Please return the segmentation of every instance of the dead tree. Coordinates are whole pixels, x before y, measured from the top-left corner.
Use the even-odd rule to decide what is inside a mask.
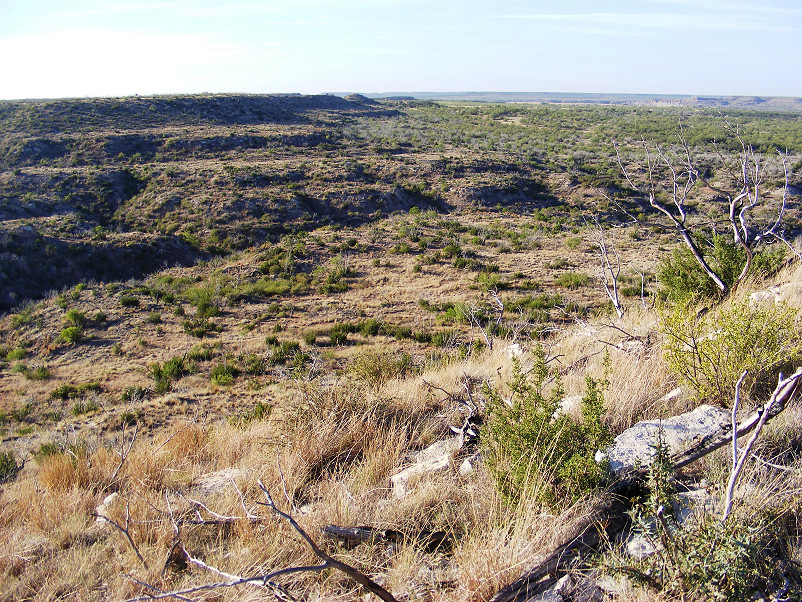
[[[621,259],[614,245],[606,240],[602,226],[600,224],[597,216],[595,219],[595,231],[594,240],[599,249],[600,265],[597,274],[598,279],[601,283],[617,314],[619,319],[623,318],[625,312],[620,300],[618,286],[618,282],[621,272]]]
[[[636,178],[633,170],[624,164],[618,144],[614,144],[618,164],[628,184],[648,202],[653,219],[644,219],[618,204],[627,215],[641,225],[675,231],[703,270],[713,281],[723,296],[728,295],[746,276],[751,268],[755,253],[761,246],[772,240],[785,241],[782,226],[788,204],[789,179],[786,153],[778,152],[784,184],[780,194],[768,194],[768,181],[778,164],[755,151],[753,147],[745,142],[737,128],[726,122],[725,129],[741,148],[736,154],[727,156],[716,145],[717,167],[716,181],[708,178],[699,166],[699,159],[693,156],[681,126],[678,146],[668,149],[642,141],[642,148],[645,154],[645,164],[639,168],[640,177]],[[727,204],[727,213],[722,217],[733,236],[734,242],[743,250],[746,260],[742,270],[731,285],[725,282],[719,268],[708,261],[697,237],[701,233],[700,224],[689,223],[689,202],[691,193],[700,186],[704,186]]]

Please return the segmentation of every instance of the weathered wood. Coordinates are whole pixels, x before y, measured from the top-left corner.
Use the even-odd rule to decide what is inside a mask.
[[[773,399],[758,408],[748,415],[737,427],[737,436],[740,437],[750,432],[759,424],[764,413],[769,412],[766,421],[775,418],[798,393],[802,382],[802,367],[787,379],[787,383],[776,392],[776,397],[772,395]],[[671,461],[676,469],[684,467],[696,461],[731,442],[733,438],[732,427],[721,430],[705,438],[697,444],[686,450],[672,456]]]
[[[618,481],[606,495],[606,501],[589,517],[580,525],[572,538],[561,545],[516,581],[496,593],[490,602],[522,602],[550,588],[558,579],[558,572],[579,562],[584,554],[592,553],[603,543],[611,540],[629,524],[629,517],[627,513],[632,507],[635,501],[646,493],[644,480],[634,480]]]
[[[379,542],[393,545],[410,544],[420,546],[426,553],[433,553],[438,551],[447,552],[453,547],[453,538],[446,531],[435,531],[423,530],[415,532],[402,531],[390,529],[384,530],[371,527],[343,527],[335,525],[328,525],[322,529],[324,535],[341,540],[351,545],[356,545],[366,542]]]

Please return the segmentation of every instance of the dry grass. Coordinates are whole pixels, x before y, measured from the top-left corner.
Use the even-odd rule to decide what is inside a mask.
[[[0,386],[1,410],[18,412],[30,402],[32,418],[7,427],[18,458],[29,458],[24,470],[0,490],[0,600],[31,599],[117,600],[141,594],[142,588],[121,575],[127,574],[166,590],[217,580],[215,576],[168,561],[175,536],[169,513],[181,524],[181,537],[189,552],[228,573],[251,575],[317,561],[297,534],[257,503],[264,500],[256,481],[264,482],[281,508],[294,514],[303,528],[330,553],[370,574],[402,599],[483,601],[522,573],[587,517],[593,500],[585,500],[557,515],[526,499],[513,508],[502,500],[481,461],[471,475],[458,475],[459,457],[447,470],[422,476],[402,499],[393,495],[388,478],[408,463],[410,454],[450,435],[449,425],[461,425],[469,403],[484,411],[484,386],[506,390],[514,371],[508,340],[496,339],[493,350],[437,349],[442,357],[432,359],[430,347],[413,341],[350,333],[348,346],[332,347],[324,334],[313,344],[303,341],[303,333],[371,317],[423,331],[454,327],[463,343],[483,338],[470,324],[445,324],[417,304],[422,297],[435,305],[455,300],[482,301],[482,293],[467,288],[474,276],[437,263],[415,274],[413,255],[381,256],[381,267],[372,264],[380,253],[353,256],[359,276],[346,292],[336,296],[304,295],[279,319],[271,300],[224,306],[212,359],[198,362],[198,371],[175,380],[169,393],[121,401],[126,387],[152,387],[148,365],[182,356],[202,341],[185,335],[172,306],[144,296],[140,309],[120,308],[118,292],[90,286],[70,306],[89,315],[101,308],[107,315],[105,326],[92,325],[90,343],[53,349],[49,325],[61,323],[64,311],[51,298],[32,311],[47,326],[23,325],[14,335],[30,341],[30,353],[50,366],[50,381],[26,381],[21,375],[4,373]],[[583,395],[586,377],[610,379],[604,392],[608,424],[615,435],[640,419],[672,415],[691,408],[691,393],[663,399],[678,384],[663,358],[658,314],[632,301],[622,321],[600,316],[564,323],[542,342],[568,396]],[[207,376],[214,363],[251,353],[265,359],[267,335],[298,342],[318,372],[293,374],[288,364],[239,378],[229,385],[213,385]],[[328,524],[374,527],[408,532],[444,531],[454,539],[453,550],[430,553],[409,542],[396,548],[377,542],[348,547],[324,537],[319,529]],[[780,479],[758,470],[744,479],[738,494],[751,501],[742,511],[780,499],[791,507],[799,497],[796,477]],[[337,572],[289,576],[282,581],[292,590],[320,600],[353,600],[359,593],[352,582]],[[799,408],[788,409],[767,432],[762,455],[780,462],[793,461],[802,430]],[[503,274],[520,270],[545,279],[557,277],[544,266],[563,253],[580,269],[587,253],[582,249],[546,249],[499,256]],[[349,368],[356,359],[408,351],[417,369],[404,376],[367,381]],[[211,281],[228,272],[245,273],[259,265],[255,253],[191,269],[172,268],[163,274]],[[77,384],[100,381],[96,410],[75,417],[69,412],[75,400],[50,399],[50,392],[61,384]],[[107,517],[126,525],[148,569],[119,530],[96,524],[93,511],[113,491],[119,495]],[[190,498],[225,516],[259,516],[226,524],[191,524],[198,516]],[[713,489],[726,477],[727,455],[724,450],[700,465]],[[197,599],[242,600],[266,599],[263,590],[240,587],[202,596]],[[134,431],[120,428],[125,412],[138,414],[138,437],[121,468],[119,454]],[[520,337],[522,370],[532,368],[535,340]],[[31,454],[44,442],[58,443],[64,451],[34,461]],[[785,302],[802,307],[802,292],[789,285],[781,290]],[[598,289],[565,294],[574,302],[600,297]],[[798,283],[798,268],[780,274],[779,282]],[[653,599],[632,587],[621,600]],[[385,222],[387,240],[406,215]],[[533,465],[532,478],[547,478],[549,467]],[[158,327],[144,319],[152,311],[163,315]],[[217,475],[217,487],[209,486],[209,475]],[[57,409],[63,415],[44,418]],[[34,430],[18,435],[29,424]]]

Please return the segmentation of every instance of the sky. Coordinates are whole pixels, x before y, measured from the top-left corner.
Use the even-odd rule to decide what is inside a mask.
[[[344,93],[497,91],[786,96],[802,97],[802,6],[799,0],[641,0],[628,2],[607,0],[157,0],[0,0],[0,99],[146,95],[180,93]]]

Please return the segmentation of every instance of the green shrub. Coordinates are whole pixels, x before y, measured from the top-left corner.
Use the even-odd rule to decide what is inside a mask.
[[[98,323],[102,323],[106,321],[107,319],[107,314],[101,310],[99,310],[94,314],[93,318],[92,318],[94,322]]]
[[[369,318],[360,322],[358,325],[359,332],[366,337],[379,335],[382,330],[383,322],[381,319],[373,318]]]
[[[698,523],[685,528],[671,530],[669,534],[660,534],[669,545],[670,553],[657,553],[637,561],[632,560],[610,568],[617,569],[636,581],[660,591],[661,595],[679,599],[718,600],[733,602],[748,600],[755,591],[765,591],[776,568],[783,559],[778,557],[779,538],[773,537],[771,520],[743,522],[731,521],[724,523],[712,516],[707,516]],[[667,531],[661,522],[655,526],[662,532]],[[798,597],[786,597],[790,600]]]
[[[662,292],[669,300],[680,303],[700,300],[704,298],[720,298],[720,291],[714,282],[701,267],[687,246],[683,245],[674,249],[670,257],[665,258],[658,267],[657,276],[662,288]],[[701,239],[698,244],[711,268],[730,289],[734,285],[746,262],[746,257],[742,248],[732,241],[731,236],[715,235],[707,245]],[[759,277],[765,277],[777,271],[784,261],[785,253],[784,249],[778,248],[774,250],[762,250],[755,253],[750,274]]]
[[[340,346],[348,344],[348,335],[350,331],[349,325],[341,323],[333,325],[329,332],[330,342],[332,346]]]
[[[12,371],[21,373],[26,379],[30,380],[41,381],[47,380],[52,376],[46,365],[38,365],[32,370],[27,366],[23,364],[17,364],[12,369]]]
[[[87,319],[84,313],[75,309],[70,309],[65,313],[64,317],[66,321],[79,328],[84,326],[87,321]]]
[[[6,359],[8,362],[21,360],[27,357],[27,352],[24,348],[18,347],[7,352]]]
[[[197,338],[203,338],[208,332],[221,332],[223,327],[204,317],[196,318],[194,319],[182,320],[182,329],[188,334]]]
[[[38,451],[34,455],[35,459],[38,461],[48,457],[64,453],[62,446],[56,443],[52,442],[41,443]]]
[[[268,359],[268,362],[272,365],[284,364],[299,352],[300,348],[300,344],[296,341],[284,341],[275,345],[271,345],[272,350]]]
[[[13,314],[11,318],[11,324],[12,328],[16,329],[24,325],[28,324],[32,321],[32,317],[30,311],[26,310],[21,312],[17,314]]]
[[[147,315],[146,321],[151,324],[161,324],[162,322],[162,318],[160,313],[156,312],[152,312]]]
[[[141,418],[140,411],[131,411],[127,410],[120,413],[120,422],[122,426],[132,426],[136,425]]]
[[[306,344],[311,346],[316,344],[317,336],[317,331],[309,330],[303,333],[303,339]]]
[[[50,393],[51,398],[65,400],[78,398],[88,393],[92,392],[97,393],[103,389],[100,384],[96,382],[90,382],[77,385],[63,384]]]
[[[74,344],[84,340],[84,334],[82,328],[79,326],[71,326],[62,330],[57,340],[59,342],[69,344]]]
[[[187,364],[185,357],[175,356],[162,364],[155,362],[149,366],[150,376],[155,380],[154,391],[158,394],[163,394],[170,390],[173,381],[178,380],[187,374],[193,371],[193,367]]]
[[[688,305],[677,305],[663,313],[662,328],[666,336],[665,351],[670,368],[694,389],[699,399],[728,406],[732,403],[736,384],[742,372],[749,370],[741,390],[744,395],[761,397],[770,393],[776,385],[776,379],[779,372],[794,365],[802,358],[802,343],[796,321],[796,310],[783,304],[751,306],[745,301],[730,307],[712,311],[693,320],[687,317],[695,315],[695,307]]]
[[[0,484],[8,481],[14,478],[22,468],[22,465],[17,463],[16,457],[13,452],[8,450],[6,451],[0,451]]]
[[[452,242],[444,246],[442,250],[442,255],[449,258],[456,258],[462,256],[462,249],[458,243]]]
[[[263,373],[265,369],[265,359],[256,354],[249,353],[240,357],[240,363],[242,364],[243,370],[246,374],[253,376],[259,375]]]
[[[209,299],[199,299],[195,305],[197,309],[196,318],[205,318],[214,317],[220,315],[221,309]]]
[[[602,422],[604,407],[602,389],[606,382],[598,382],[588,377],[586,381],[586,392],[582,401],[582,423],[578,422],[566,414],[558,412],[563,390],[558,378],[551,392],[545,393],[544,386],[549,373],[543,349],[539,347],[535,350],[535,364],[531,372],[531,380],[523,373],[519,362],[515,359],[513,380],[508,385],[512,393],[510,400],[505,400],[500,390],[487,388],[489,418],[484,444],[488,466],[502,495],[513,503],[529,498],[554,508],[569,504],[599,485],[605,473],[605,468],[594,461],[595,452],[605,447],[612,439],[609,431]]]
[[[717,517],[705,513],[679,525],[671,510],[674,500],[673,469],[668,458],[669,448],[658,441],[655,446],[656,454],[649,470],[649,498],[632,511],[634,531],[645,535],[661,547],[655,554],[634,558],[627,554],[608,555],[605,561],[606,569],[625,575],[634,582],[651,588],[674,599],[715,600],[734,602],[749,599],[755,591],[770,591],[771,579],[777,567],[787,563],[785,539],[791,525],[782,525],[783,515],[772,509],[761,509],[749,512],[747,521],[742,516],[732,515],[724,523]],[[798,584],[786,593],[785,599],[799,599],[800,590]],[[665,510],[658,518],[658,509]]]
[[[574,272],[565,272],[555,279],[555,284],[571,289],[580,288],[586,286],[590,283],[590,278],[585,274]]]
[[[128,308],[138,307],[140,303],[139,299],[135,297],[131,296],[121,296],[119,300],[120,306]]]
[[[349,365],[349,372],[362,382],[377,390],[381,388],[387,381],[405,376],[414,371],[415,367],[410,353],[387,350],[389,351],[369,351],[358,354]]]
[[[206,344],[194,345],[187,354],[188,359],[198,362],[207,361],[213,358],[215,354],[223,345],[219,342],[212,345]]]
[[[218,385],[225,386],[232,384],[234,380],[240,373],[238,368],[227,360],[222,363],[215,365],[212,369],[210,376],[211,382]]]

